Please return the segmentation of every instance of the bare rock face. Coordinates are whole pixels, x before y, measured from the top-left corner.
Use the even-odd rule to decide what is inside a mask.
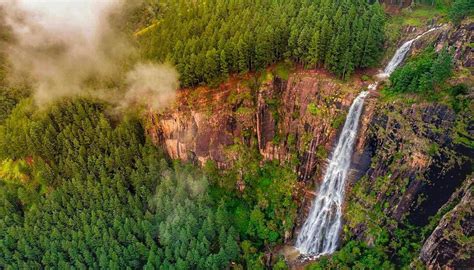
[[[161,144],[172,158],[196,162],[203,166],[207,160],[215,161],[219,168],[228,168],[236,158],[231,146],[237,143],[257,147],[264,160],[277,160],[281,162],[293,162],[300,178],[304,180],[311,179],[320,171],[336,137],[339,128],[344,122],[346,111],[362,86],[362,82],[357,80],[347,83],[343,83],[322,72],[308,71],[291,74],[287,81],[277,77],[271,78],[261,85],[255,93],[243,83],[235,86],[228,85],[215,90],[199,89],[181,94],[175,107],[159,114],[150,114],[148,133],[156,144]]]
[[[461,24],[454,28],[449,29],[440,33],[437,38],[435,42],[435,47],[439,50],[445,45],[446,45],[453,49],[454,57],[456,63],[455,67],[463,67],[468,68],[474,66],[474,50],[470,44],[474,41],[473,37],[474,29],[474,22]]]
[[[422,102],[414,104],[401,100],[395,100],[388,102],[375,102],[369,99],[366,103],[366,111],[362,117],[360,130],[352,165],[357,177],[352,177],[348,188],[345,214],[346,227],[352,236],[369,244],[375,240],[371,232],[382,227],[391,231],[406,222],[419,227],[434,230],[425,242],[420,254],[420,259],[429,269],[466,269],[474,265],[473,253],[474,241],[472,237],[474,229],[472,187],[473,178],[467,178],[472,172],[474,150],[461,141],[472,141],[474,130],[471,111],[457,113],[446,104],[433,102]],[[456,73],[468,74],[472,65],[472,23],[464,23],[459,26],[445,25],[431,34],[424,36],[415,42],[411,53],[415,55],[432,43],[437,51],[447,47],[454,52]],[[462,98],[472,99],[472,76],[458,76],[452,84],[463,83],[470,86],[471,93]],[[408,36],[416,36],[428,29],[406,29]],[[441,220],[431,224],[429,218],[434,216]],[[453,193],[462,186],[461,191]]]
[[[347,111],[356,95],[358,90],[362,88],[361,82],[354,82],[349,85],[341,83],[325,74],[315,72],[311,73],[305,72],[292,75],[283,87],[275,85],[270,92],[264,87],[259,98],[260,102],[258,108],[260,117],[257,117],[257,137],[261,138],[259,145],[261,154],[267,159],[272,160],[289,161],[296,158],[301,165],[297,168],[299,178],[303,180],[311,179],[316,174],[320,174],[322,167],[317,165],[323,164],[336,138],[338,130],[342,125]],[[281,102],[276,108],[271,106],[275,103]]]
[[[163,146],[171,158],[194,162],[203,165],[209,160],[213,160],[221,168],[227,167],[232,159],[227,147],[233,144],[235,139],[246,141],[247,137],[246,133],[254,127],[254,120],[253,103],[246,98],[250,90],[239,85],[232,92],[228,89],[220,89],[213,91],[205,89],[197,89],[190,93],[182,92],[176,106],[165,112],[157,114],[153,113],[149,114],[149,123],[148,132],[154,143]]]
[[[424,243],[420,253],[420,259],[426,264],[429,269],[443,269],[447,268],[458,269],[467,269],[474,265],[474,178],[467,179],[462,188],[452,195],[449,201],[444,207],[447,211],[454,205],[452,209],[444,215],[436,228]]]
[[[435,49],[439,51],[444,48],[448,47],[453,53],[453,57],[455,61],[455,65],[456,69],[474,67],[474,50],[471,45],[473,41],[474,26],[474,22],[466,22],[457,26],[449,25],[441,25],[439,29],[432,34],[423,37],[414,43],[414,50],[410,51],[412,55],[416,54],[421,50],[427,47],[427,45],[434,44]],[[417,29],[414,33],[418,34],[428,29]]]
[[[406,218],[413,224],[424,227],[428,222],[428,218],[436,214],[441,206],[446,203],[451,195],[471,171],[473,150],[458,145],[455,141],[457,121],[462,121],[458,115],[446,105],[434,103],[418,104],[409,105],[401,101],[371,105],[369,100],[366,110],[371,106],[375,106],[362,122],[360,133],[364,135],[359,140],[354,157],[357,165],[357,158],[364,155],[369,157],[369,162],[359,169],[362,173],[362,178],[358,177],[351,179],[348,207],[347,213],[365,212],[369,209],[380,209],[388,220],[377,220],[378,226],[393,228],[396,224]],[[359,220],[347,217],[348,225],[358,238],[367,240],[365,219]]]
[[[423,226],[428,222],[428,217],[436,214],[438,210],[472,170],[472,162],[473,150],[458,144],[455,139],[459,134],[457,130],[462,122],[466,127],[465,134],[474,134],[472,121],[468,115],[457,115],[449,106],[438,103],[407,104],[401,101],[391,102],[379,102],[375,105],[369,99],[366,103],[366,111],[363,116],[353,163],[357,176],[350,179],[352,184],[349,190],[356,186],[359,196],[350,193],[351,201],[348,206],[356,206],[369,209],[380,206],[384,214],[398,223],[405,218],[416,225]],[[465,68],[472,67],[473,51],[471,47],[474,22],[465,22],[458,26],[444,25],[434,32],[419,39],[413,44],[412,55],[417,54],[429,45],[434,43],[436,51],[446,47],[454,52],[455,66],[461,72],[472,72]],[[350,224],[355,234],[364,238],[364,223]],[[428,29],[408,28],[406,32],[407,38],[415,37]],[[472,84],[472,76],[461,76],[456,83]],[[361,193],[367,197],[360,200]],[[361,182],[355,182],[362,177]],[[384,227],[388,224],[378,224]],[[390,226],[396,226],[393,222]]]
[[[445,106],[433,106],[414,105],[407,107],[401,104],[392,104],[387,106],[379,104],[376,110],[378,113],[372,118],[366,139],[363,143],[366,147],[365,151],[370,151],[373,158],[372,166],[367,171],[367,185],[376,184],[377,179],[389,175],[391,181],[398,189],[391,192],[381,189],[377,199],[381,202],[388,202],[389,209],[384,210],[398,221],[407,213],[412,202],[416,199],[416,195],[420,188],[426,171],[432,163],[434,153],[429,153],[428,149],[433,138],[433,143],[439,142],[442,146],[449,142],[449,138],[445,138],[446,134],[432,135],[432,128],[445,131],[448,135],[454,124],[454,113]]]

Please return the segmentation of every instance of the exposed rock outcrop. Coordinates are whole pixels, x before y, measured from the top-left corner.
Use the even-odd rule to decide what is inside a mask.
[[[472,149],[459,143],[464,135],[468,141],[473,139],[474,129],[469,114],[457,114],[447,105],[440,103],[428,103],[410,104],[400,100],[388,102],[384,101],[375,104],[369,100],[366,105],[366,112],[362,119],[359,139],[354,157],[353,165],[356,177],[352,177],[349,189],[355,189],[349,196],[348,211],[358,212],[364,212],[364,209],[380,209],[388,219],[379,222],[379,226],[393,227],[406,218],[415,225],[424,226],[428,221],[428,217],[433,216],[472,170],[472,165],[474,153]],[[473,23],[465,23],[458,26],[444,25],[430,35],[426,35],[415,42],[411,54],[415,54],[432,43],[439,50],[447,46],[453,50],[456,69],[461,70],[471,65],[472,53],[471,45]],[[364,240],[367,225],[357,219],[347,220],[353,233]],[[472,76],[457,76],[457,80],[472,86]],[[407,29],[409,35],[418,35],[427,29]],[[466,130],[460,131],[460,126]]]
[[[474,133],[474,123],[470,115],[456,113],[448,104],[429,102],[414,104],[402,100],[380,101],[375,91],[367,98],[362,118],[350,176],[345,209],[347,226],[357,238],[371,243],[374,239],[368,232],[372,225],[392,229],[405,220],[420,227],[426,225],[430,217],[438,213],[444,204],[459,200],[457,206],[444,216],[424,245],[420,258],[429,266],[435,268],[444,265],[456,267],[472,263],[472,257],[463,256],[472,251],[472,242],[468,243],[469,249],[463,243],[466,237],[472,241],[472,190],[466,188],[451,196],[471,172],[474,153],[473,149],[463,145],[462,140],[472,140]],[[342,82],[321,71],[291,72],[286,80],[270,74],[262,84],[253,79],[236,83],[234,79],[215,90],[203,88],[181,92],[175,107],[158,114],[150,113],[148,132],[155,143],[162,145],[172,158],[195,162],[203,166],[208,161],[214,161],[219,168],[230,168],[239,154],[233,151],[232,145],[239,144],[258,150],[264,160],[274,160],[291,165],[297,173],[303,192],[297,191],[299,201],[315,196],[313,184],[319,180],[330,152],[345,118],[346,113],[356,95],[367,84],[356,77],[349,82]],[[447,25],[415,42],[412,54],[416,54],[429,44],[435,44],[437,51],[447,45],[453,48],[457,71],[463,72],[473,65],[472,35],[474,24],[470,23],[455,27]],[[464,76],[459,80],[472,86],[473,76]],[[462,234],[451,235],[454,226],[461,227]],[[408,29],[411,35],[415,36],[425,29]]]
[[[389,217],[399,222],[405,217],[410,218],[412,222],[421,225],[426,224],[429,216],[436,214],[437,210],[449,199],[449,195],[460,185],[471,169],[473,150],[456,145],[456,121],[461,121],[454,111],[446,105],[432,103],[407,105],[401,101],[390,104],[381,103],[376,105],[376,113],[371,120],[363,120],[368,129],[367,136],[361,138],[355,158],[364,154],[370,156],[372,161],[366,169],[365,175],[359,182],[356,177],[352,182],[352,186],[357,185],[357,192],[365,193],[369,197],[352,196],[351,201],[370,209],[378,205],[382,206],[382,211]],[[350,224],[354,228],[361,229],[355,224]],[[421,193],[426,200],[420,200]],[[355,233],[360,235],[360,230]]]
[[[434,43],[437,50],[441,49],[446,45],[453,50],[453,55],[456,62],[455,66],[458,68],[468,68],[474,66],[474,49],[471,44],[474,42],[473,34],[474,32],[474,22],[461,24],[453,28],[448,28],[437,35]]]
[[[474,265],[474,228],[474,178],[470,177],[464,184],[462,188],[452,195],[449,201],[444,207],[446,211],[454,205],[452,209],[444,215],[438,225],[425,242],[421,250],[420,259],[427,265],[429,269],[442,269],[447,267],[457,269],[466,269]]]
[[[383,228],[391,231],[403,224],[409,223],[429,231],[436,227],[426,241],[421,251],[420,259],[430,269],[458,268],[463,269],[473,265],[473,250],[474,243],[472,238],[474,221],[472,217],[472,178],[466,179],[467,175],[471,174],[474,160],[474,150],[471,145],[474,137],[474,124],[472,120],[472,108],[460,113],[453,110],[446,102],[419,102],[411,105],[407,100],[380,100],[375,104],[367,102],[367,111],[362,120],[359,141],[356,148],[353,164],[358,176],[352,178],[346,209],[346,223],[351,235],[370,244],[374,243],[376,235]],[[468,85],[469,91],[461,100],[472,100],[473,76],[463,76],[472,72],[472,35],[474,24],[468,23],[455,27],[446,24],[432,34],[424,36],[415,42],[411,54],[415,55],[432,43],[437,51],[447,47],[453,51],[457,76],[451,83],[463,83]],[[440,221],[434,220],[430,222],[430,217],[438,216],[450,210]],[[427,29],[407,29],[412,36]],[[462,185],[461,191],[453,194]]]
[[[471,45],[474,41],[473,35],[474,31],[474,22],[466,22],[457,26],[449,25],[451,24],[438,25],[439,29],[432,34],[424,36],[424,37],[414,43],[413,50],[411,51],[411,55],[415,55],[428,46],[428,44],[433,44],[436,50],[439,51],[444,48],[449,47],[452,51],[456,69],[474,67],[474,50]],[[418,29],[414,28],[409,30],[414,34],[421,33],[427,29],[421,28]]]
[[[264,159],[298,163],[297,170],[300,179],[309,180],[320,170],[335,139],[340,126],[344,120],[346,112],[352,101],[363,86],[363,82],[356,79],[348,83],[339,82],[324,72],[308,72],[293,72],[286,81],[277,77],[271,78],[262,84],[253,95],[252,90],[243,83],[214,90],[198,89],[190,93],[182,93],[175,108],[160,114],[150,114],[148,131],[155,143],[163,145],[171,158],[197,162],[202,165],[209,160],[215,161],[219,167],[225,168],[231,165],[235,157],[229,147],[237,142],[250,146],[257,146]]]

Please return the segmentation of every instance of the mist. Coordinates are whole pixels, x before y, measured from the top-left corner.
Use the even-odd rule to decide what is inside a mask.
[[[33,87],[33,97],[37,105],[43,106],[61,98],[82,95],[90,95],[104,98],[120,107],[135,106],[145,106],[157,109],[167,106],[173,101],[178,84],[178,75],[172,66],[153,63],[141,63],[137,61],[136,51],[128,36],[116,30],[110,23],[110,16],[126,7],[124,1],[89,0],[49,1],[8,0],[0,4],[4,17],[4,22],[11,30],[14,39],[4,46],[11,66],[10,78],[12,81],[25,80]]]

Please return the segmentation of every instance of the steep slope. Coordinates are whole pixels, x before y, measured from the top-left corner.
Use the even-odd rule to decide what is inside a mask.
[[[380,210],[392,221],[401,221],[405,218],[409,218],[412,222],[418,225],[426,225],[430,216],[434,215],[441,206],[448,200],[450,195],[460,185],[472,169],[472,162],[473,150],[456,142],[458,134],[456,125],[467,120],[461,115],[456,115],[454,111],[444,104],[418,104],[408,105],[402,101],[390,104],[377,104],[375,111],[380,112],[371,119],[365,150],[373,158],[370,166],[362,179],[354,183],[352,194],[347,213],[350,227],[354,228],[356,235],[367,225],[364,219],[368,217],[363,212],[367,214],[375,208]],[[388,225],[382,220],[377,220],[380,226]]]
[[[381,98],[374,106],[375,113],[367,114],[363,124],[366,128],[367,136],[361,136],[355,159],[356,165],[362,157],[370,156],[372,161],[361,168],[363,177],[359,180],[354,178],[346,211],[346,228],[349,232],[346,237],[351,235],[372,245],[388,232],[394,242],[399,241],[397,234],[403,231],[411,230],[413,244],[410,251],[395,245],[391,247],[398,257],[403,257],[403,252],[417,252],[423,246],[420,257],[421,261],[430,267],[438,268],[445,265],[458,266],[467,265],[472,259],[472,233],[469,229],[471,216],[469,194],[462,201],[459,193],[452,194],[458,189],[466,189],[471,180],[466,178],[472,171],[474,152],[472,146],[474,131],[472,119],[472,75],[468,68],[472,66],[470,60],[472,53],[468,45],[473,33],[465,30],[474,27],[471,23],[456,27],[444,26],[445,30],[422,41],[415,44],[416,49],[411,54],[415,54],[432,42],[438,50],[447,45],[454,51],[455,74],[450,83],[454,85],[461,83],[467,84],[467,92],[462,95],[455,94],[449,97],[438,97],[436,101],[428,100],[420,95],[406,95],[395,98]],[[447,211],[452,211],[442,218]],[[459,202],[459,206],[451,210]]]
[[[474,215],[473,178],[471,177],[464,182],[460,190],[454,193],[446,204],[440,211],[447,212],[442,218],[437,226],[425,242],[421,250],[420,258],[430,268],[438,269],[444,266],[452,268],[468,268],[474,264],[474,259],[472,255],[474,252]]]
[[[363,82],[357,78],[349,83],[343,83],[322,72],[293,72],[287,80],[275,77],[263,82],[255,94],[256,98],[252,98],[252,90],[245,83],[239,83],[234,87],[228,85],[218,90],[196,89],[192,94],[183,93],[177,104],[176,108],[158,115],[151,114],[149,132],[156,143],[163,144],[171,157],[189,161],[196,160],[202,165],[209,160],[215,161],[221,169],[230,167],[234,158],[233,153],[227,148],[237,142],[257,147],[264,159],[291,163],[296,158],[301,161],[298,170],[300,179],[310,179],[318,169],[318,164],[325,159],[340,126],[343,122],[347,109],[355,97],[356,89],[362,88]]]
[[[297,224],[301,224],[314,193],[314,185],[320,181],[327,157],[337,137],[348,109],[358,91],[368,85],[370,81],[363,80],[360,73],[347,82],[342,82],[321,71],[301,71],[293,69],[286,78],[271,68],[259,78],[241,81],[234,79],[217,89],[199,88],[190,92],[183,90],[174,108],[158,114],[150,113],[148,131],[155,143],[163,145],[171,157],[203,165],[212,160],[222,169],[231,168],[239,153],[233,150],[232,145],[238,144],[258,148],[263,160],[276,160],[294,167],[301,184],[294,198],[303,206]],[[344,211],[347,231],[346,240],[352,235],[357,239],[373,243],[384,228],[395,229],[407,223],[432,230],[425,232],[427,239],[420,258],[428,265],[443,264],[451,261],[460,253],[452,252],[449,258],[439,259],[437,253],[442,252],[444,238],[440,236],[439,228],[455,221],[447,217],[430,222],[429,218],[440,212],[455,190],[462,186],[466,177],[472,170],[473,149],[469,146],[474,131],[470,117],[470,111],[458,112],[447,102],[418,101],[385,99],[374,92],[367,97],[349,179],[348,201]],[[414,43],[411,55],[415,55],[429,44],[434,44],[439,51],[445,45],[453,47],[456,70],[455,83],[462,82],[472,86],[472,77],[465,72],[472,66],[472,52],[469,48],[469,42],[472,38],[472,23],[458,26],[444,25],[435,34],[424,37]],[[407,28],[407,39],[423,32],[427,28]],[[439,226],[428,239],[435,226],[439,221]],[[459,238],[449,238],[453,241],[459,242]]]

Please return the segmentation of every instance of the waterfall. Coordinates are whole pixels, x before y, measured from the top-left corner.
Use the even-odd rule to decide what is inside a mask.
[[[301,231],[297,240],[296,246],[302,254],[321,254],[332,253],[336,249],[338,240],[339,230],[341,223],[342,211],[341,207],[343,202],[344,188],[344,183],[350,164],[354,142],[357,136],[357,131],[365,97],[367,96],[368,92],[364,91],[355,99],[351,106],[340,137],[327,169],[323,182],[309,215]]]
[[[331,158],[318,193],[313,203],[308,216],[302,227],[297,239],[295,247],[304,255],[313,255],[317,256],[334,252],[337,247],[342,220],[342,205],[344,201],[344,194],[346,177],[349,170],[354,146],[357,135],[359,120],[368,91],[363,91],[354,100],[349,110],[343,129]],[[404,43],[397,51],[382,73],[377,75],[380,78],[386,78],[400,65],[409,51],[414,41],[437,28],[433,28],[411,40]],[[367,87],[370,90],[376,90],[379,81],[377,81]]]
[[[399,66],[404,59],[406,55],[410,50],[413,43],[420,38],[426,34],[427,34],[439,28],[431,28],[429,30],[406,42],[399,48],[397,50],[395,54],[385,68],[383,74],[386,78],[387,77]]]

